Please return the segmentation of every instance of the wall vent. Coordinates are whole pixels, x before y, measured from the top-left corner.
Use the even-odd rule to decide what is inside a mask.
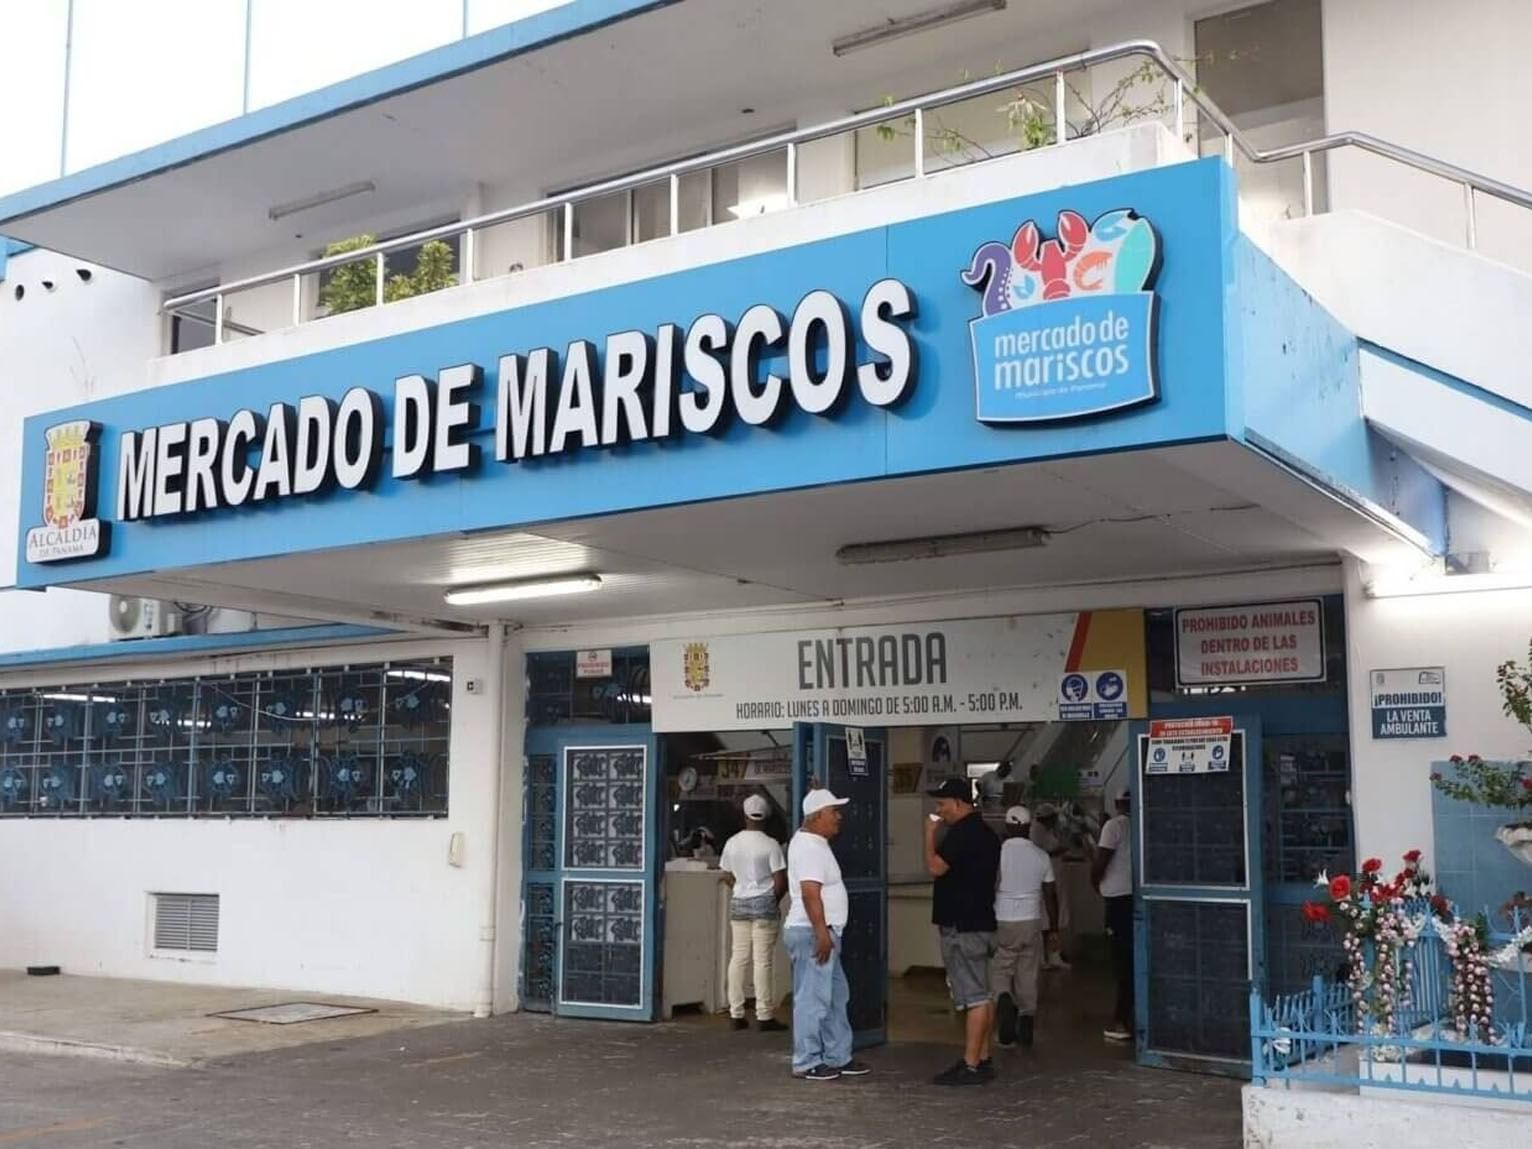
[[[157,893],[152,895],[154,905],[153,924],[153,948],[157,951],[176,951],[196,953],[217,953],[221,897],[215,894]]]

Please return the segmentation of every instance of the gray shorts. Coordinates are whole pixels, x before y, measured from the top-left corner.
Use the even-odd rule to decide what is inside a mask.
[[[950,992],[957,1010],[965,1010],[992,1002],[994,997],[991,985],[990,960],[994,947],[994,934],[989,932],[960,932],[950,927],[940,927],[940,947]]]

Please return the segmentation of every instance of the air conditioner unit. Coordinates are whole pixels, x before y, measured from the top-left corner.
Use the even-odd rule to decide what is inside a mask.
[[[123,640],[160,637],[181,633],[181,614],[172,603],[151,599],[111,594],[109,604],[109,618],[112,640]]]

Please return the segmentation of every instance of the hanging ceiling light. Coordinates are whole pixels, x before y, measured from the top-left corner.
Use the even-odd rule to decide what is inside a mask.
[[[594,574],[577,575],[542,579],[504,582],[457,588],[446,591],[443,598],[451,606],[468,606],[578,594],[598,589],[602,584],[601,576]]]
[[[1025,527],[992,531],[916,538],[846,545],[837,551],[836,556],[842,564],[855,565],[906,561],[1034,548],[1046,545],[1050,536],[1046,530],[1038,527]]]
[[[905,36],[925,31],[964,19],[1007,9],[1008,0],[960,0],[937,8],[884,22],[839,38],[832,42],[832,52],[839,57]]]

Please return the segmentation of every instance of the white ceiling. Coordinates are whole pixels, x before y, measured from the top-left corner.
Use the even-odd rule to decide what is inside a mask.
[[[957,84],[967,77],[1020,66],[1087,46],[1087,22],[1103,11],[1128,7],[1119,0],[1014,0],[1007,9],[836,58],[829,45],[844,34],[931,7],[931,0],[686,0],[574,38],[17,220],[2,220],[6,234],[154,280],[180,280],[293,244],[295,231],[314,249],[330,238],[410,222],[445,205],[461,204],[476,185],[507,185],[519,200],[806,122],[818,122],[886,99]],[[268,208],[363,180],[375,181],[376,193],[272,223]],[[1143,33],[1134,10],[1114,15],[1124,40]]]
[[[91,588],[341,621],[432,620],[474,624],[501,618],[530,626],[861,599],[1134,580],[1328,561],[1363,537],[1373,547],[1398,544],[1349,510],[1335,519],[1331,500],[1244,448],[1223,443],[839,486],[537,526],[530,530],[447,537],[201,568],[103,584]],[[1046,547],[932,560],[849,566],[837,561],[836,550],[848,544],[1036,525],[1053,534]],[[605,582],[594,594],[475,608],[448,608],[441,597],[448,587],[579,571],[597,571]],[[1230,489],[1260,485],[1262,506]],[[1228,487],[1208,478],[1227,474]]]

